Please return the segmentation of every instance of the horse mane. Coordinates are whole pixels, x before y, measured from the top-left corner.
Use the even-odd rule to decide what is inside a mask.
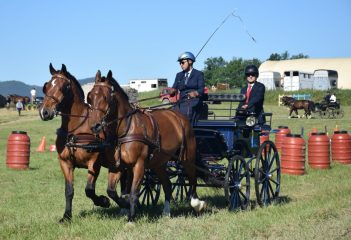
[[[109,78],[111,84],[114,88],[114,91],[121,93],[128,103],[129,101],[129,97],[123,89],[113,77]]]
[[[80,95],[81,100],[84,101],[85,101],[85,95],[83,90],[80,84],[76,78],[67,71],[66,72],[67,78],[71,80],[76,86]]]

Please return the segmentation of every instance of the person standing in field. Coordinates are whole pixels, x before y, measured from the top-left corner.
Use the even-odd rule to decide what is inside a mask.
[[[21,114],[21,112],[23,108],[23,104],[21,100],[18,100],[16,104],[16,108],[18,112],[19,117]]]
[[[31,98],[31,103],[33,104],[36,98],[36,89],[34,88],[32,88],[31,92],[30,90]]]

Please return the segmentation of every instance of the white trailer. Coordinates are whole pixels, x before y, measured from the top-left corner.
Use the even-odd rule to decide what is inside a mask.
[[[159,88],[169,87],[168,86],[168,82],[166,78],[158,78],[156,79],[136,79],[130,80],[129,84],[130,88],[136,89],[139,92],[145,92],[149,91],[156,90]]]
[[[257,81],[263,83],[265,86],[267,91],[268,90],[275,90],[281,88],[282,79],[280,74],[279,72],[269,71],[263,71],[265,72],[260,72]]]
[[[327,90],[335,88],[339,87],[338,86],[338,75],[337,71],[331,70],[321,69],[317,69],[319,70],[315,70],[313,77],[314,81],[313,85],[313,89],[318,90]]]
[[[284,91],[297,91],[301,89],[313,89],[313,74],[311,73],[299,71],[285,71],[284,73],[283,86]]]

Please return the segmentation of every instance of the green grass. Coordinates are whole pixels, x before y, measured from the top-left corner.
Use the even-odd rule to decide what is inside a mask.
[[[161,217],[163,197],[155,208],[144,208],[139,211],[136,224],[132,226],[126,224],[126,217],[121,215],[118,207],[114,205],[108,209],[94,207],[92,203],[84,194],[87,170],[79,169],[75,170],[75,193],[73,203],[73,223],[61,225],[57,223],[62,216],[65,204],[64,195],[64,179],[57,161],[56,153],[47,152],[39,153],[35,151],[41,140],[42,136],[46,136],[47,146],[55,141],[55,130],[60,126],[60,118],[45,122],[41,121],[36,112],[24,111],[23,116],[18,117],[15,111],[0,109],[0,187],[1,191],[0,202],[0,239],[351,239],[351,165],[332,164],[330,170],[314,170],[309,168],[306,157],[306,174],[302,176],[282,175],[281,197],[279,202],[266,208],[253,207],[246,211],[235,213],[227,211],[224,199],[224,191],[220,189],[203,188],[199,189],[199,195],[209,203],[209,210],[200,216],[196,216],[186,204],[172,205],[172,218]],[[287,108],[271,105],[265,105],[266,112],[270,111],[274,113],[272,126],[286,125],[295,133],[300,133],[304,127],[306,142],[308,133],[314,128],[322,131],[326,127],[330,135],[337,124],[340,129],[351,130],[351,107],[343,107],[346,113],[344,118],[335,120],[313,119],[287,119]],[[25,171],[14,170],[6,168],[6,149],[7,139],[12,130],[26,130],[31,139],[30,169]],[[107,171],[103,169],[97,184],[97,193],[106,195]]]

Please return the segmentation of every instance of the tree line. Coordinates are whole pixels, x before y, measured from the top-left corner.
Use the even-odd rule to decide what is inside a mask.
[[[204,62],[205,66],[203,70],[206,84],[206,86],[215,86],[219,83],[225,83],[229,84],[231,88],[242,87],[246,82],[242,80],[245,78],[244,74],[244,70],[247,65],[252,64],[256,65],[258,68],[262,62],[256,58],[251,59],[235,58],[229,61],[227,61],[221,57],[212,57],[214,58],[209,58]],[[274,60],[276,61],[294,59],[309,58],[309,56],[301,53],[299,54],[290,56],[290,54],[286,51],[280,54],[276,53],[272,53],[267,60]]]

